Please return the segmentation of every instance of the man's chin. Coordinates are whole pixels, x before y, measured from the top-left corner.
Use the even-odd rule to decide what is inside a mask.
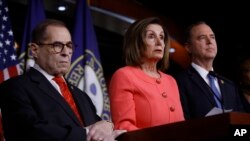
[[[68,73],[69,69],[65,69],[67,68],[63,69],[64,68],[61,69],[60,69],[55,73],[57,74],[66,75],[64,74]]]

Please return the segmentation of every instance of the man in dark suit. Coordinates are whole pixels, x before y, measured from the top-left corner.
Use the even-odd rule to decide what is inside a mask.
[[[113,131],[113,127],[112,123],[102,120],[97,114],[94,106],[87,94],[72,85],[68,84],[63,77],[68,71],[70,67],[72,54],[74,50],[74,44],[72,43],[70,33],[64,24],[60,21],[48,19],[36,26],[32,33],[32,41],[29,46],[35,61],[35,65],[26,73],[20,76],[8,80],[0,85],[0,104],[2,111],[2,115],[4,134],[6,141],[17,141],[21,140],[28,141],[82,141],[86,140],[91,141],[114,141],[114,138],[124,131]],[[54,78],[59,78],[65,86],[63,89],[57,80]],[[65,91],[67,91],[67,96],[65,96]]]
[[[198,22],[188,28],[186,36],[186,41],[185,46],[186,50],[190,53],[192,62],[190,67],[186,70],[175,76],[178,84],[182,104],[184,112],[185,118],[188,119],[200,117],[204,117],[209,111],[215,107],[220,108],[222,112],[226,110],[235,111],[242,111],[242,105],[239,96],[237,88],[233,82],[213,72],[213,61],[216,56],[217,52],[217,45],[214,33],[210,27],[204,22]]]

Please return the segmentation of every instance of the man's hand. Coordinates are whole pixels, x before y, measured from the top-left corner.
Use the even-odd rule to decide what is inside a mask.
[[[103,121],[99,121],[94,124],[90,125],[91,126],[85,127],[89,129],[89,131],[87,135],[87,141],[114,141],[113,132],[113,123],[107,121],[101,120]]]
[[[126,130],[114,130],[112,134],[114,139],[120,135],[128,131]]]

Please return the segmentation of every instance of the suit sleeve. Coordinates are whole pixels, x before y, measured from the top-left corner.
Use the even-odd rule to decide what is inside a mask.
[[[64,114],[61,112],[53,112],[61,108],[50,105],[49,102],[45,105],[48,107],[42,107],[45,101],[42,102],[32,97],[38,95],[36,91],[33,91],[26,88],[30,86],[23,85],[25,81],[20,81],[17,79],[11,80],[6,82],[0,86],[1,96],[1,104],[3,120],[3,124],[5,133],[6,140],[10,140],[15,141],[19,140],[32,141],[52,141],[50,140],[59,141],[82,141],[86,140],[86,130],[82,127],[72,123],[70,120],[61,118]],[[41,95],[41,99],[47,96]],[[50,98],[45,99],[50,101]],[[30,93],[34,93],[31,96]]]
[[[185,77],[178,75],[180,76],[175,76],[175,77],[178,87],[179,90],[181,103],[184,114],[185,119],[189,119],[190,117],[190,113],[189,111],[188,100],[186,93],[185,95],[186,91],[185,93],[186,89],[185,86],[189,83],[185,81],[187,80],[183,78],[185,78]]]

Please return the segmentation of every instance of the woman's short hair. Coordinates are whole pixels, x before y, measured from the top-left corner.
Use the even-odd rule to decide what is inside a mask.
[[[144,40],[146,29],[148,25],[153,24],[157,24],[161,26],[163,28],[165,36],[164,37],[165,46],[164,51],[164,55],[162,59],[158,62],[157,67],[158,69],[163,70],[167,69],[167,68],[169,64],[169,51],[170,41],[167,29],[165,27],[160,19],[156,17],[151,17],[143,19],[142,19],[135,22],[130,26],[125,34],[123,45],[123,49],[124,57],[123,55],[126,65],[134,66],[138,66],[143,63],[144,51],[145,53],[146,48]]]

